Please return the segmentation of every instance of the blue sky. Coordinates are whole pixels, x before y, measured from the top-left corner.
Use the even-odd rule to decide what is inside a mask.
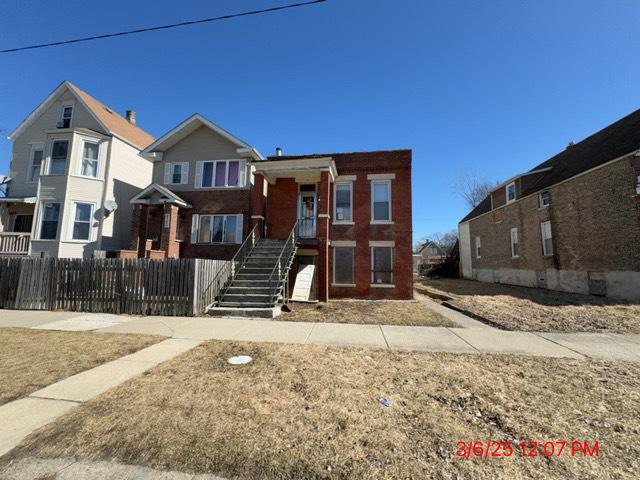
[[[323,4],[279,13],[75,45],[0,55],[0,172],[7,172],[11,145],[5,136],[65,78],[120,112],[130,107],[138,112],[138,124],[157,137],[194,112],[199,112],[270,155],[279,144],[287,154],[338,151],[413,148],[414,240],[428,233],[453,229],[468,209],[451,185],[467,171],[492,180],[502,180],[535,165],[565,147],[640,107],[640,29],[640,3],[634,0],[524,1],[331,0]],[[109,4],[92,0],[68,0],[64,2],[10,0],[0,5],[0,49],[205,17],[288,3],[292,0],[142,1],[110,0]]]

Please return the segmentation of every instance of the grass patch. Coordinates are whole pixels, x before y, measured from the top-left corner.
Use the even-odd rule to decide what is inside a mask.
[[[74,457],[93,460],[110,460],[153,467],[250,479],[440,479],[463,478],[637,478],[640,462],[640,365],[634,363],[540,358],[499,355],[465,355],[408,352],[368,349],[225,342],[208,342],[83,405],[28,437],[11,457]],[[456,457],[456,442],[491,439],[501,441],[552,440],[600,442],[600,457],[520,457],[463,460]],[[239,353],[253,355],[254,362],[246,366],[228,366],[226,358]],[[390,408],[380,405],[381,396],[391,401]]]
[[[312,304],[292,303],[293,312],[285,312],[278,319],[303,322],[315,322],[394,325],[427,326],[457,326],[453,322],[433,311],[419,301],[401,301],[339,300],[326,303]]]
[[[433,295],[443,294],[453,298],[450,303],[512,330],[558,332],[595,332],[640,333],[640,305],[608,298],[547,290],[466,280],[443,279],[439,280],[428,279],[414,285],[418,292]]]
[[[0,329],[0,370],[2,377],[0,384],[0,405],[25,396],[53,383],[85,370],[134,352],[162,340],[162,337],[143,335],[99,334],[87,332],[70,332],[35,330],[15,328]]]

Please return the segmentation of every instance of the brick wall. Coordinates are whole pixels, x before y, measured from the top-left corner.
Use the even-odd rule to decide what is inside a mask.
[[[267,235],[271,238],[285,240],[289,235],[297,217],[297,207],[298,185],[294,178],[278,178],[276,183],[268,185],[268,189],[266,203],[266,213]]]
[[[470,221],[472,264],[474,269],[492,269],[505,268],[539,270],[554,268],[562,270],[597,271],[640,271],[640,197],[635,194],[635,182],[636,174],[633,163],[637,160],[633,158],[618,161],[549,188],[552,203],[546,208],[540,208],[537,194],[519,200],[498,210]],[[550,219],[552,224],[554,257],[543,257],[542,250],[540,223]],[[519,258],[511,259],[510,228],[518,227],[519,241]],[[475,236],[481,236],[481,259],[475,257]]]

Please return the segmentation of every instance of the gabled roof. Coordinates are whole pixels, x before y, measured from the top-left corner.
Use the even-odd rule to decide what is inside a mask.
[[[166,203],[175,204],[183,207],[190,208],[191,206],[184,200],[167,188],[156,183],[152,183],[136,195],[130,200],[130,204],[151,204],[147,197],[154,193],[160,194],[161,198],[158,203]]]
[[[539,178],[524,189],[521,194],[521,198],[544,189],[599,166],[609,161],[623,157],[640,149],[640,109],[639,109],[590,136],[578,143],[568,147],[563,151],[531,169],[526,175],[540,172]],[[491,200],[489,195],[476,207],[459,222],[461,223],[491,211]]]
[[[12,141],[26,128],[36,120],[64,91],[69,90],[76,98],[89,112],[105,131],[122,139],[141,149],[153,141],[154,137],[149,134],[138,127],[130,123],[124,118],[85,92],[81,90],[70,82],[65,80],[35,109],[30,113],[10,135],[9,137]]]
[[[447,254],[445,250],[434,242],[433,241],[429,241],[425,243],[418,249],[418,253],[422,253],[425,248],[429,247],[433,247],[437,248],[440,252],[440,254],[445,255]]]
[[[259,160],[264,159],[258,151],[247,143],[204,117],[200,113],[195,113],[151,144],[140,153],[144,156],[153,157],[156,152],[163,152],[183,139],[196,130],[203,126],[208,128],[237,146],[237,150],[239,154]]]

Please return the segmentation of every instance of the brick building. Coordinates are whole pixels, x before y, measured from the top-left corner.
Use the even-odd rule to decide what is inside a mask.
[[[640,109],[580,142],[569,146],[563,151],[525,173],[516,176],[497,186],[485,200],[459,223],[461,268],[464,278],[589,294],[604,295],[619,299],[640,300]]]
[[[290,290],[295,287],[298,273],[303,269],[311,273],[308,298],[324,301],[339,297],[411,299],[412,295],[411,150],[405,150],[290,156],[262,157],[253,147],[196,113],[140,153],[154,162],[153,182],[131,200],[134,210],[130,251],[119,252],[123,256],[231,259],[254,234],[269,241],[256,250],[262,252],[251,265],[237,290],[236,300],[251,293],[257,307],[262,301],[261,295],[271,295],[265,285],[270,255],[275,256],[290,237],[295,236],[296,249],[288,266]]]

